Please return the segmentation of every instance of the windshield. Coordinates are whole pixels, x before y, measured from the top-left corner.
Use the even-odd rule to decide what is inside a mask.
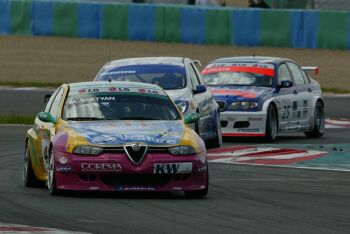
[[[168,90],[181,89],[186,87],[186,74],[184,66],[181,64],[139,64],[137,65],[128,65],[116,67],[109,69],[108,67],[100,72],[97,76],[96,81],[104,81],[110,79],[120,81],[138,82],[155,84],[161,86],[163,89]]]
[[[114,120],[177,120],[182,118],[174,105],[164,93],[162,95],[154,94],[150,94],[153,92],[158,92],[154,90],[138,89],[140,93],[128,92],[121,92],[115,88],[109,88],[115,92],[89,92],[85,93],[73,92],[66,99],[62,115],[62,119],[70,121]]]
[[[202,71],[204,81],[207,85],[212,86],[227,85],[250,86],[267,87],[271,87],[274,75],[274,67],[272,64],[258,63],[233,63],[231,64],[214,64],[210,65]]]

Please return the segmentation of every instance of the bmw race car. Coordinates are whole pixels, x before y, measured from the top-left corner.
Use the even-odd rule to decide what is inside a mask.
[[[65,84],[58,88],[50,98],[43,112],[38,114],[33,127],[27,132],[25,144],[24,169],[24,183],[27,187],[36,185],[41,181],[46,181],[50,193],[55,194],[62,190],[99,191],[184,191],[186,195],[196,197],[205,196],[208,191],[208,170],[205,146],[203,140],[187,125],[200,119],[197,113],[192,113],[184,117],[173,102],[159,86],[132,82],[104,82],[93,82]]]
[[[210,63],[202,72],[203,78],[213,94],[220,107],[222,132],[223,136],[251,136],[264,137],[270,141],[275,140],[278,132],[303,132],[309,137],[321,137],[325,131],[325,125],[324,104],[320,85],[305,72],[305,70],[318,70],[318,67],[313,67],[303,68],[290,59],[267,57],[240,57],[220,58]]]
[[[109,62],[103,66],[95,78],[95,81],[108,80],[126,81],[147,83],[156,84],[162,87],[175,102],[183,114],[196,113],[200,114],[200,120],[191,126],[201,137],[205,142],[208,148],[220,147],[222,140],[219,113],[219,108],[212,95],[205,85],[199,72],[196,67],[195,62],[188,58],[170,57],[146,57],[142,58],[136,58],[116,60]]]

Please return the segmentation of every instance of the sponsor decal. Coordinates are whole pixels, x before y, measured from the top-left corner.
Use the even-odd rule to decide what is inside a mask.
[[[71,172],[72,170],[71,166],[60,166],[58,167],[57,167],[56,171],[59,172]]]
[[[273,65],[272,67],[266,64],[233,64],[229,65],[225,64],[215,64],[215,66],[208,67],[203,70],[201,74],[209,74],[225,72],[240,72],[255,73],[268,76],[274,76],[274,69]]]
[[[211,92],[214,96],[217,95],[227,95],[238,96],[243,98],[254,99],[258,97],[258,93],[252,90],[253,91],[245,91],[230,89],[212,89]]]
[[[238,163],[250,164],[273,165],[278,165],[289,164],[317,158],[324,156],[328,153],[324,151],[308,150],[301,149],[279,148],[264,147],[248,146],[235,146],[231,147],[208,150],[208,159],[210,162],[229,163],[237,164]]]
[[[120,164],[118,163],[110,163],[106,162],[108,163],[82,163],[81,166],[81,171],[88,172],[118,172],[122,171],[122,168]]]
[[[117,98],[114,96],[94,96],[82,97],[79,95],[74,98],[70,98],[68,101],[68,105],[77,105],[91,103],[108,102],[117,101]]]
[[[135,185],[131,186],[117,186],[116,189],[118,191],[155,191],[155,187],[154,186],[150,186]]]
[[[122,145],[126,143],[137,142],[142,142],[151,145],[158,145],[167,144],[174,145],[180,143],[183,133],[184,127],[181,121],[156,121],[141,123],[138,121],[120,121],[111,123],[101,122],[94,122],[86,123],[74,122],[68,126],[86,138],[91,144],[107,144]]]
[[[187,162],[185,163],[155,163],[154,166],[154,174],[173,174],[184,173],[188,173],[192,172],[192,162]]]
[[[76,89],[72,88],[71,92],[70,92],[72,95],[88,93],[105,93],[118,92],[131,93],[150,94],[164,96],[166,96],[165,92],[161,90],[157,89],[144,88],[134,87],[101,87],[97,88],[92,88],[80,89]]]

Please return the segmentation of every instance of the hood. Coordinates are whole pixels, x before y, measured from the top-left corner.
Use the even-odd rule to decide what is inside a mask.
[[[132,142],[142,142],[151,145],[175,145],[180,144],[183,136],[185,127],[183,121],[180,120],[176,121],[103,121],[69,122],[67,127],[86,139],[90,144],[97,145],[121,145]]]
[[[252,101],[265,100],[273,95],[274,90],[276,89],[270,87],[266,87],[244,86],[210,86],[209,88],[215,99],[225,100],[233,102],[234,101]]]
[[[188,100],[191,96],[191,91],[185,88],[184,89],[170,90],[165,90],[168,95],[172,98],[172,100],[176,101],[181,100]]]

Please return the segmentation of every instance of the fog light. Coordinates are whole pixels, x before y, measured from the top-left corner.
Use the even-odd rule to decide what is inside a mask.
[[[69,161],[68,160],[65,156],[61,156],[59,159],[60,164],[65,164]]]

